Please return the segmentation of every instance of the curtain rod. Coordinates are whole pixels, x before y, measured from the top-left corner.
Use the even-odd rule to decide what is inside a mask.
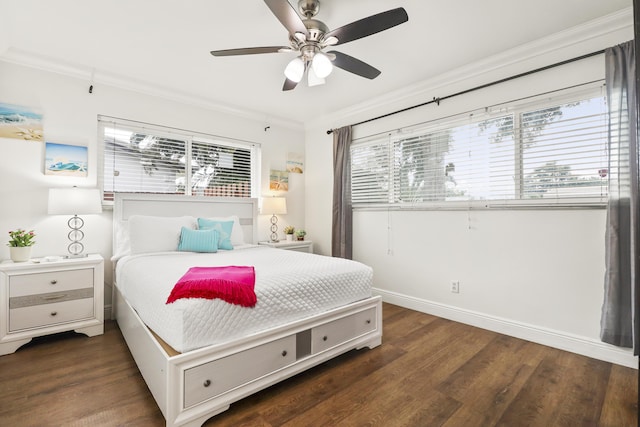
[[[392,112],[353,124],[350,126],[356,126],[384,118],[416,108],[435,103],[438,105],[441,101],[478,90],[519,78],[559,66],[584,59],[604,53],[604,49],[576,57],[539,68],[518,74],[478,86],[442,97],[435,97],[431,100],[420,104],[408,107]],[[333,134],[333,129],[325,131],[328,134]]]

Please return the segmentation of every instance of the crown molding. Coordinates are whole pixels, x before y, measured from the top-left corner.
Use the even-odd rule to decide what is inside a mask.
[[[477,79],[488,74],[494,76],[490,80],[496,80],[496,74],[505,73],[507,69],[522,67],[541,57],[547,57],[572,47],[576,48],[576,56],[610,46],[603,46],[596,49],[578,46],[590,42],[597,44],[598,40],[610,34],[627,30],[633,39],[633,8],[629,7],[619,11],[588,22],[522,45],[458,68],[451,71],[369,100],[315,119],[312,123],[305,123],[307,129],[318,127],[326,127],[328,123],[335,123],[337,127],[358,121],[357,117],[376,116],[385,112],[391,104],[402,108],[415,103],[417,99],[430,100],[439,89],[472,79]],[[528,71],[524,69],[518,72]]]
[[[0,52],[0,61],[59,74],[85,81],[89,84],[99,84],[168,100],[216,112],[246,119],[262,122],[268,121],[272,125],[276,125],[298,131],[304,131],[304,123],[271,116],[265,118],[265,114],[229,105],[219,104],[208,99],[170,90],[154,85],[113,74],[104,72],[76,64],[64,62],[10,47],[3,52]]]
[[[440,75],[346,108],[304,123],[278,117],[265,117],[264,113],[248,110],[241,107],[221,104],[205,98],[166,89],[158,86],[89,68],[76,64],[63,62],[10,47],[0,46],[0,61],[56,73],[86,81],[161,98],[176,102],[246,119],[269,123],[298,131],[304,131],[319,126],[325,127],[326,123],[345,124],[349,122],[357,121],[356,117],[366,117],[382,111],[389,110],[390,106],[406,106],[415,103],[415,99],[430,99],[429,95],[442,88],[474,78],[479,78],[490,73],[494,76],[512,67],[517,67],[545,56],[549,56],[571,47],[580,50],[579,45],[605,37],[609,34],[630,29],[630,34],[633,34],[633,7],[628,7],[617,12],[486,58]],[[594,50],[583,48],[576,55]]]

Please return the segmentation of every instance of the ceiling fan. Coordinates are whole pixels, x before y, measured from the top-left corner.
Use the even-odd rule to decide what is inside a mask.
[[[324,53],[325,48],[347,43],[388,29],[408,21],[408,16],[404,8],[396,8],[367,17],[330,31],[323,22],[313,19],[319,10],[320,0],[298,0],[298,7],[304,19],[294,9],[287,0],[265,0],[266,5],[287,30],[289,34],[289,46],[273,46],[231,49],[210,51],[213,56],[228,56],[288,52],[299,52],[298,56],[288,63],[284,72],[286,77],[282,91],[293,90],[307,73],[309,86],[325,83],[323,79],[331,73],[333,66],[369,79],[374,79],[382,72],[377,69],[349,55],[333,50]]]

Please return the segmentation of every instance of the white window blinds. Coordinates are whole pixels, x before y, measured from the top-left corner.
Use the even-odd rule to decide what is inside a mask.
[[[371,204],[388,203],[392,198],[390,191],[391,172],[390,149],[388,139],[380,139],[354,145],[351,150],[351,168],[352,202],[354,205],[363,204]]]
[[[256,168],[258,152],[258,146],[252,143],[235,141],[201,135],[196,135],[157,126],[140,124],[101,116],[99,120],[103,143],[103,164],[102,183],[105,201],[113,200],[113,194],[117,192],[138,193],[160,193],[194,195],[236,197],[251,197],[256,180]]]
[[[352,199],[354,207],[399,206],[450,206],[475,204],[488,207],[506,205],[572,205],[605,203],[607,195],[606,110],[603,92],[599,87],[572,93],[569,97],[565,94],[532,102],[499,106],[398,130],[388,134],[371,137],[352,143]]]

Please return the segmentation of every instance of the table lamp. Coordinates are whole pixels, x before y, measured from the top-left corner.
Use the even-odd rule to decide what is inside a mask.
[[[68,246],[68,253],[67,258],[79,258],[88,256],[84,252],[84,246],[81,242],[84,237],[84,233],[81,229],[84,224],[84,220],[77,215],[98,214],[102,212],[100,193],[99,189],[86,189],[74,187],[72,188],[53,188],[49,190],[48,209],[48,214],[59,215],[73,215],[67,222],[70,229],[68,236],[70,242]]]
[[[271,242],[279,242],[277,231],[278,231],[277,223],[278,219],[276,215],[287,214],[286,198],[282,197],[266,197],[262,199],[261,214],[271,214],[271,228],[270,226],[271,234]]]

